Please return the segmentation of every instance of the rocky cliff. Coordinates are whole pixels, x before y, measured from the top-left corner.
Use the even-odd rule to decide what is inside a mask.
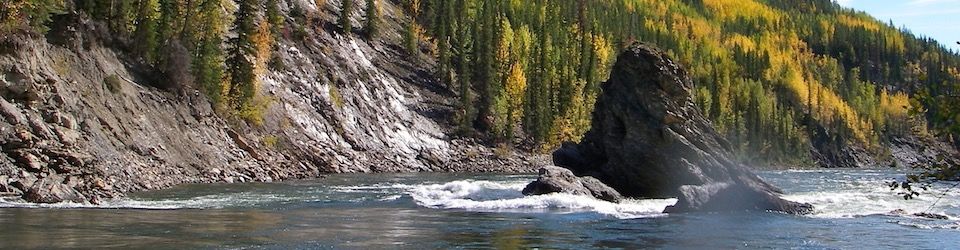
[[[634,44],[618,57],[609,80],[602,85],[602,93],[597,100],[590,129],[579,144],[566,144],[554,153],[554,164],[571,169],[575,174],[594,176],[627,197],[679,197],[677,205],[667,210],[673,211],[772,210],[793,213],[806,213],[812,210],[809,204],[800,204],[779,198],[780,190],[765,182],[733,158],[729,143],[715,131],[711,124],[694,104],[691,92],[693,84],[686,72],[662,52],[645,44]]]
[[[357,34],[340,34],[328,26],[307,30],[306,39],[282,39],[276,55],[285,67],[264,73],[260,90],[269,102],[262,125],[252,125],[220,115],[203,94],[188,87],[175,90],[162,89],[168,79],[157,79],[126,55],[124,41],[117,41],[100,25],[72,12],[58,17],[47,37],[5,37],[0,56],[0,80],[3,97],[0,101],[0,195],[22,197],[31,202],[92,201],[119,196],[132,191],[155,189],[186,183],[266,181],[316,177],[326,173],[422,171],[488,171],[531,172],[542,158],[517,152],[495,153],[493,149],[471,140],[456,138],[448,121],[456,98],[448,86],[439,85],[429,74],[434,61],[423,55],[410,56],[400,51],[400,24],[406,18],[394,3],[386,0],[383,4],[385,36],[374,40],[361,39]],[[332,6],[321,6],[321,22],[334,22]]]

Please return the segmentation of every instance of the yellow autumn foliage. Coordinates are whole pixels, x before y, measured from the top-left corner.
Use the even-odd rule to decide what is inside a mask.
[[[252,37],[252,41],[254,46],[254,67],[253,72],[256,77],[252,83],[254,92],[253,96],[249,103],[245,103],[239,111],[239,116],[244,119],[256,125],[262,125],[264,121],[263,114],[272,102],[271,99],[260,95],[260,89],[262,84],[260,79],[267,71],[267,63],[271,58],[273,50],[274,39],[271,33],[271,25],[267,19],[263,18],[258,21],[257,29],[255,33]]]
[[[850,27],[860,27],[870,31],[876,31],[880,30],[880,25],[875,22],[870,21],[862,17],[857,16],[853,16],[844,14],[837,17],[838,23]]]
[[[593,35],[593,45],[594,55],[597,59],[597,65],[598,69],[597,74],[598,79],[601,81],[608,79],[612,67],[616,60],[615,55],[616,52],[613,45],[610,43],[609,39],[602,35]]]
[[[256,32],[252,38],[255,49],[255,75],[260,76],[267,71],[266,66],[271,57],[273,49],[274,41],[271,31],[271,25],[265,17],[259,20]]]
[[[703,0],[703,3],[716,15],[722,20],[732,20],[737,18],[754,19],[761,19],[769,21],[774,21],[779,19],[781,15],[780,13],[765,5],[752,0]]]
[[[749,37],[739,34],[734,34],[727,37],[723,44],[727,48],[733,48],[738,47],[742,49],[746,52],[753,52],[757,50],[757,46],[753,39]]]
[[[517,122],[523,114],[524,108],[523,110],[524,96],[527,85],[527,79],[522,64],[515,63],[510,67],[506,82],[506,90],[508,98],[508,104],[510,108],[508,112],[510,112],[509,117],[511,123]]]

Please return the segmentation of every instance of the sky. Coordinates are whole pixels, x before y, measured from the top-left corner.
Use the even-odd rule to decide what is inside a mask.
[[[960,47],[957,43],[960,39],[960,0],[834,0],[841,5],[863,11],[884,22],[891,20],[897,27],[905,27],[913,33],[933,38],[954,51],[960,51]]]

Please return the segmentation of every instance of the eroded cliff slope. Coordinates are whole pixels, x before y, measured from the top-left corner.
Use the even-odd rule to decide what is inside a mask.
[[[33,202],[95,201],[139,190],[156,189],[186,183],[266,181],[316,177],[326,173],[421,171],[530,171],[542,157],[495,150],[472,140],[457,139],[449,123],[455,91],[438,84],[429,74],[434,63],[426,55],[408,55],[399,50],[399,22],[406,18],[397,6],[386,0],[383,4],[385,33],[381,38],[368,40],[353,34],[340,34],[327,25],[308,30],[305,39],[281,39],[276,54],[284,66],[262,74],[260,91],[268,102],[262,125],[253,125],[221,115],[198,90],[161,90],[167,79],[153,77],[124,52],[124,42],[113,39],[103,26],[72,12],[59,17],[46,37],[20,36],[6,40],[0,59],[0,71],[4,97],[0,102],[0,148],[0,194]],[[321,22],[334,22],[332,6],[323,7]]]

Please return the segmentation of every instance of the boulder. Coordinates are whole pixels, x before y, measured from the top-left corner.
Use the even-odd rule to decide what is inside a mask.
[[[18,164],[20,166],[28,171],[39,172],[47,165],[40,157],[33,153],[23,149],[19,149],[11,152],[10,156],[14,158]]]
[[[608,186],[598,179],[590,176],[581,176],[580,179],[581,184],[589,191],[592,196],[598,199],[618,203],[623,199],[622,195],[614,189]]]
[[[26,124],[27,120],[26,116],[22,112],[22,111],[13,104],[9,102],[3,98],[0,98],[0,115],[4,118],[6,122],[13,125]]]
[[[37,180],[37,179],[33,174],[27,173],[24,171],[21,177],[11,180],[9,180],[9,185],[14,188],[18,190],[24,191],[29,189]]]
[[[553,193],[567,193],[577,195],[586,195],[591,193],[581,184],[579,178],[573,174],[570,170],[553,166],[547,166],[539,169],[539,175],[537,179],[526,186],[522,191],[523,194],[528,195],[537,195]]]
[[[628,197],[662,198],[677,197],[679,202],[667,212],[742,210],[770,210],[796,214],[812,212],[812,206],[783,200],[779,189],[763,181],[746,167],[734,160],[729,143],[715,131],[711,124],[694,104],[692,95],[693,83],[683,68],[659,50],[637,42],[619,56],[608,81],[602,85],[602,93],[597,99],[590,129],[578,144],[566,143],[553,154],[555,164],[570,169],[577,175],[593,176]]]
[[[73,146],[77,144],[81,136],[79,132],[75,130],[63,127],[56,127],[54,131],[62,144],[66,146]]]
[[[12,186],[10,183],[11,182],[9,177],[5,175],[0,175],[0,197],[10,195],[19,194],[19,190]]]
[[[83,195],[72,187],[64,183],[64,179],[57,175],[51,175],[43,179],[37,181],[23,194],[22,198],[28,202],[39,203],[55,203],[67,201],[76,202],[83,202],[86,200]]]
[[[613,202],[619,202],[623,197],[615,190],[605,185],[597,179],[590,177],[576,177],[571,170],[554,166],[547,166],[539,169],[539,176],[537,180],[532,182],[525,187],[521,192],[525,195],[537,195],[553,193],[565,193],[577,195],[590,195],[598,199]]]
[[[250,144],[238,133],[232,129],[228,129],[227,132],[228,136],[237,144],[237,146],[249,154],[254,158],[259,160],[263,159],[256,149]]]
[[[920,213],[915,213],[912,215],[919,217],[931,219],[940,220],[948,220],[951,218],[947,216],[942,214],[930,213],[926,212],[922,212]]]

